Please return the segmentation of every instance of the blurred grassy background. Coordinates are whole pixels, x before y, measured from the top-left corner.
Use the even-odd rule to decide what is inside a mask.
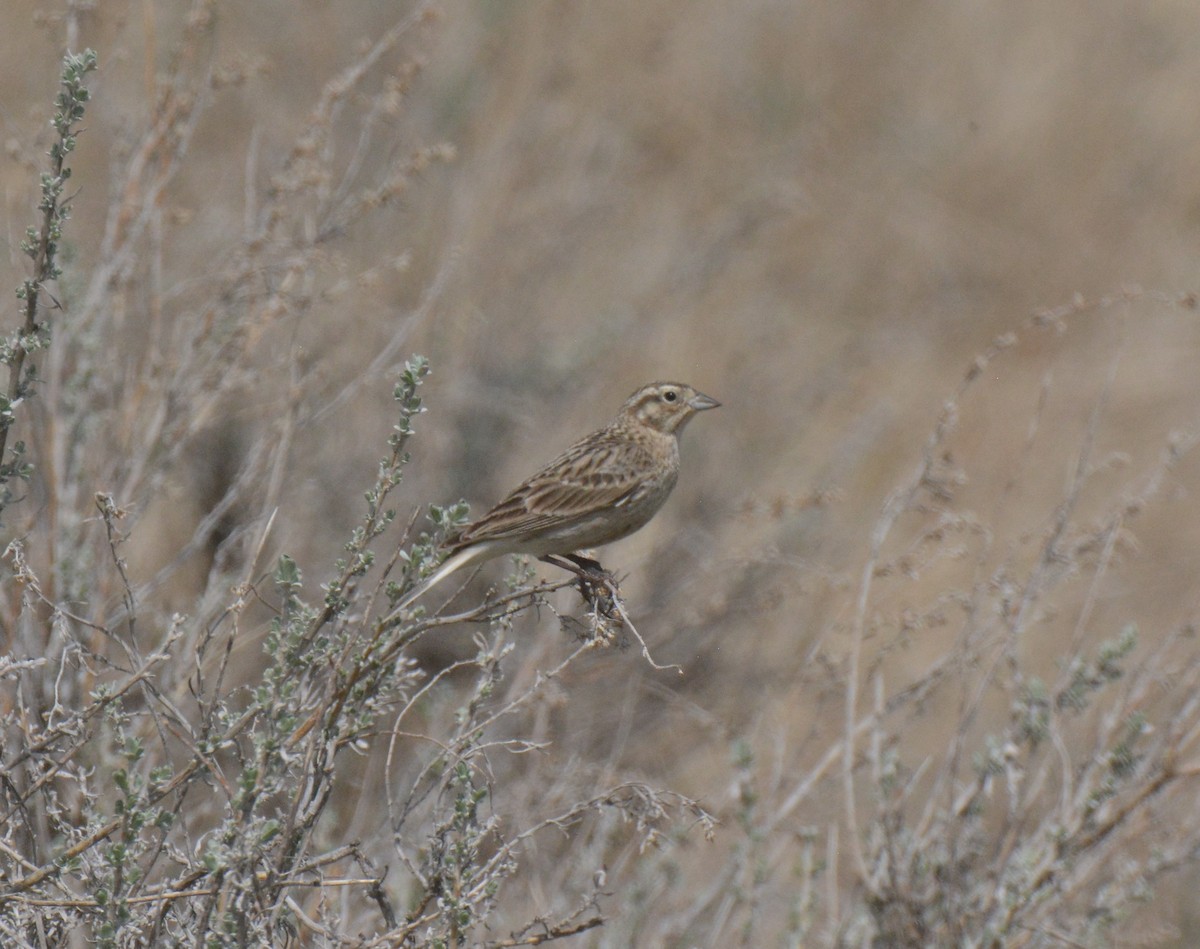
[[[333,397],[397,332],[435,365],[406,497],[416,507],[466,496],[478,510],[578,435],[604,422],[633,388],[653,378],[681,378],[726,403],[687,431],[680,488],[652,526],[606,553],[660,662],[680,662],[687,674],[651,673],[634,651],[597,656],[556,718],[560,751],[639,769],[721,806],[729,738],[774,728],[801,734],[815,711],[824,662],[839,663],[838,636],[875,517],[888,493],[913,469],[943,401],[996,334],[1020,332],[964,406],[953,459],[968,473],[961,504],[988,515],[997,550],[1017,551],[1060,501],[1096,406],[1103,400],[1094,458],[1121,462],[1096,491],[1106,499],[1155,458],[1172,430],[1195,427],[1200,326],[1181,296],[1193,288],[1200,229],[1199,33],[1190,3],[932,3],[622,0],[588,4],[448,0],[406,51],[425,65],[369,162],[389,162],[423,145],[450,142],[457,160],[428,168],[405,195],[330,247],[327,283],[367,256],[382,263],[346,297],[315,305],[293,340]],[[181,176],[162,196],[167,245],[160,294],[172,319],[188,320],[187,295],[242,235],[251,188],[265,183],[327,78],[394,19],[393,4],[265,1],[218,6],[210,50],[217,83]],[[75,45],[96,47],[102,63],[79,155],[72,249],[83,267],[95,255],[123,133],[143,117],[187,11],[184,3],[108,3],[83,16]],[[311,580],[336,556],[369,479],[389,428],[389,376],[369,379],[297,443],[277,545],[305,562]],[[31,212],[31,183],[64,37],[50,5],[11,0],[0,6],[0,129],[10,287],[23,271],[17,244]],[[1151,634],[1194,610],[1199,543],[1195,460],[1174,471],[1158,505],[1136,524],[1137,551],[1094,622],[1104,635],[1133,618]],[[263,396],[221,419],[206,450],[188,457],[168,501],[145,513],[163,546],[202,513],[230,460],[270,419],[282,353],[263,351]],[[962,580],[937,574],[881,595],[880,624]],[[1025,327],[1030,313],[1078,301],[1066,332]],[[1055,640],[1029,644],[1032,661],[1054,666]],[[147,309],[131,299],[128,330],[135,339]],[[141,537],[143,570],[164,550]],[[924,654],[945,644],[917,635],[912,649]]]

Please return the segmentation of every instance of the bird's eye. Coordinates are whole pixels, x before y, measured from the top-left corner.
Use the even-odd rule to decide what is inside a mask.
[[[663,400],[669,403],[674,403],[679,398],[678,393],[674,390],[666,390],[662,396]]]

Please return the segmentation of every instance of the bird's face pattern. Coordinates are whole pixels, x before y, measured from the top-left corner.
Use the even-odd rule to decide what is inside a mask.
[[[622,407],[621,416],[664,434],[677,434],[697,412],[718,407],[720,403],[686,384],[670,382],[656,382],[643,387],[633,394]]]

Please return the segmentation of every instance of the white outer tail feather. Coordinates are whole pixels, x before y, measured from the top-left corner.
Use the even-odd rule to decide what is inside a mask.
[[[498,554],[487,542],[462,549],[449,557],[427,578],[398,603],[390,615],[393,616],[400,611],[407,608],[419,598],[447,577],[465,567],[489,558]]]

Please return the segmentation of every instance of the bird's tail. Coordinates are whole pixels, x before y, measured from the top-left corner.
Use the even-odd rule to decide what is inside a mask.
[[[448,557],[432,574],[419,584],[396,605],[389,618],[393,617],[399,612],[407,608],[419,598],[447,577],[463,568],[493,556],[486,544],[478,544],[460,550]]]

